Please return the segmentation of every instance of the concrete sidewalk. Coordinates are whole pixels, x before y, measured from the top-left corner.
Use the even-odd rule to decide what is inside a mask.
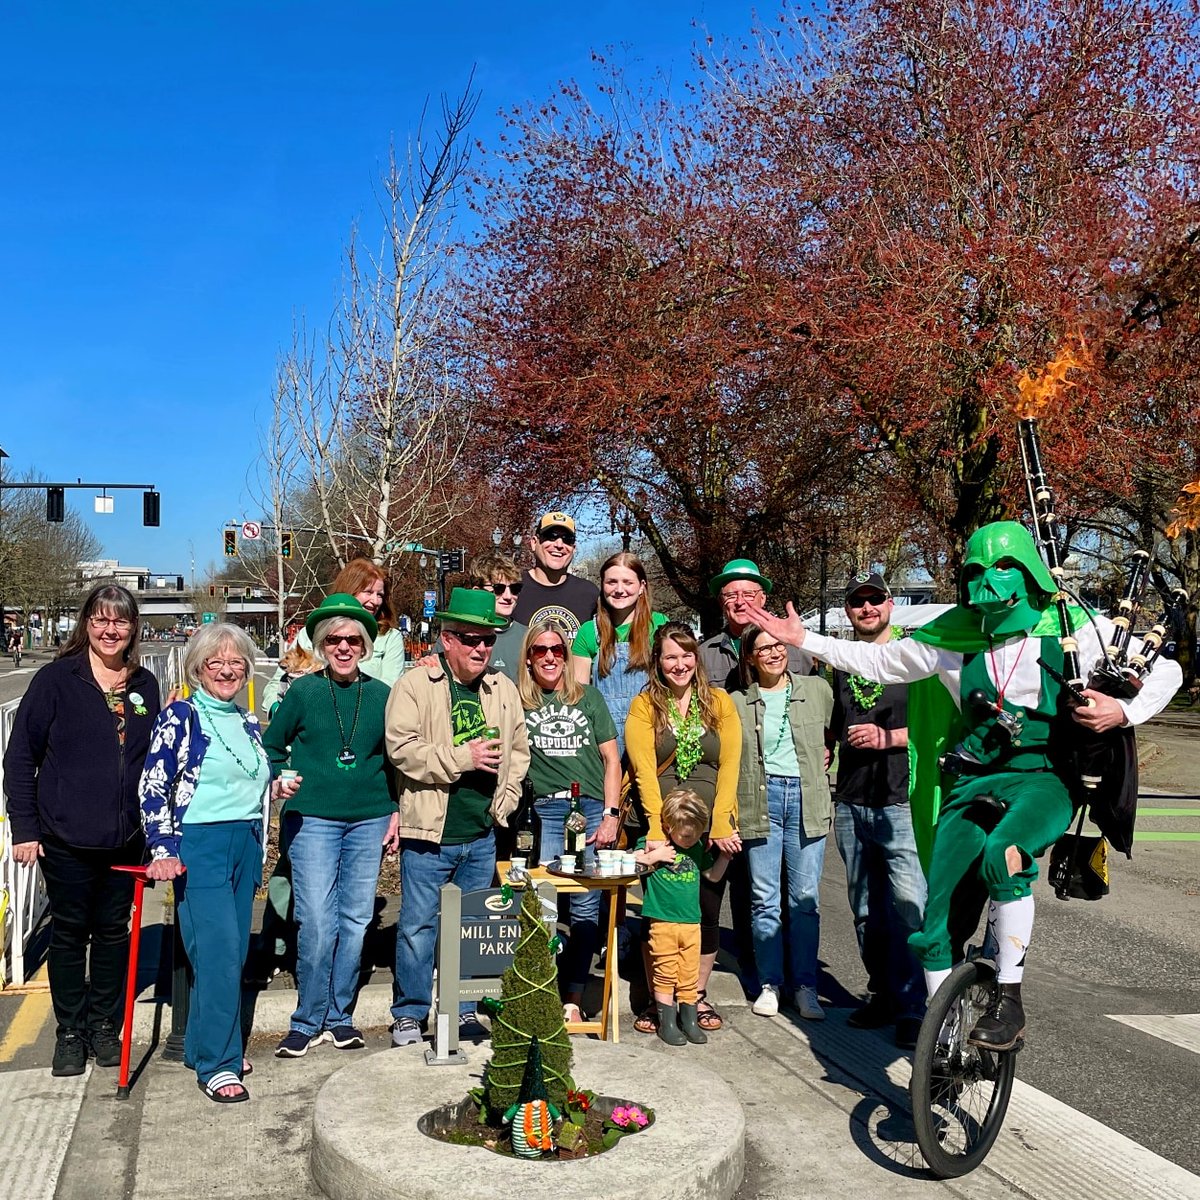
[[[661,1055],[688,1054],[730,1083],[746,1116],[746,1175],[738,1196],[746,1200],[783,1200],[794,1195],[895,1199],[942,1194],[986,1200],[1012,1196],[1058,1198],[1067,1179],[1075,1197],[1121,1195],[1158,1200],[1200,1200],[1200,1179],[1035,1090],[1018,1086],[1005,1128],[985,1167],[957,1183],[936,1182],[920,1167],[907,1106],[908,1059],[881,1034],[846,1028],[847,1009],[829,1009],[824,1023],[805,1022],[787,1011],[772,1020],[753,1016],[735,976],[718,971],[709,990],[727,1023],[705,1046],[676,1050],[631,1029],[627,985],[622,983],[622,1045],[638,1047],[650,1072]],[[420,1054],[419,1048],[391,1049],[386,1028],[391,980],[366,986],[358,1010],[368,1038],[367,1050],[340,1052],[325,1044],[299,1060],[277,1060],[270,1053],[290,1014],[295,993],[277,986],[261,994],[255,1010],[250,1104],[221,1107],[203,1097],[190,1070],[163,1062],[153,1041],[157,1005],[143,1005],[138,1027],[135,1087],[130,1101],[115,1100],[116,1071],[91,1070],[83,1097],[62,1100],[80,1109],[72,1140],[50,1191],[38,1193],[61,1200],[177,1200],[181,1197],[234,1195],[252,1200],[320,1200],[308,1171],[312,1116],[316,1093],[331,1073],[366,1054]],[[461,1071],[463,1092],[474,1085],[485,1047],[472,1053],[472,1067],[428,1069]],[[421,1136],[416,1130],[395,1130],[420,1154]],[[165,1039],[170,1010],[165,1010],[157,1033]],[[687,1101],[703,1106],[703,1095]]]

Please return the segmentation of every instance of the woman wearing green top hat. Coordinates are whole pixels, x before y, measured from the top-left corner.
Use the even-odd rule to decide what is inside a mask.
[[[376,887],[383,848],[393,852],[398,844],[396,798],[384,746],[384,718],[389,688],[361,671],[360,663],[371,656],[378,629],[375,619],[351,594],[332,594],[308,617],[306,629],[324,669],[292,683],[263,739],[276,774],[289,766],[297,776],[280,780],[279,791],[286,802],[282,819],[290,848],[297,929],[297,1004],[289,1031],[276,1048],[277,1057],[302,1057],[311,1044],[330,1039],[339,1050],[362,1047],[365,1041],[351,1020],[365,930],[373,915]]]

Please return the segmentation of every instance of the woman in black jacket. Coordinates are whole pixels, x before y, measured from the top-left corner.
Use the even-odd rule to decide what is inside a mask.
[[[58,1025],[52,1075],[81,1075],[91,1052],[100,1066],[117,1066],[120,1058],[119,1022],[128,945],[133,879],[112,866],[141,864],[144,851],[137,788],[160,700],[157,681],[138,661],[139,612],[132,593],[117,585],[99,585],[84,600],[75,628],[57,658],[34,675],[16,714],[4,761],[4,779],[15,861],[30,866],[41,864],[52,922],[48,961],[49,984]]]

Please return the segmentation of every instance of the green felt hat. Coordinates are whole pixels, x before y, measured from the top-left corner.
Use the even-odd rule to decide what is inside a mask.
[[[326,597],[306,620],[305,627],[310,639],[314,639],[314,630],[319,623],[328,619],[343,618],[357,621],[363,625],[372,641],[378,638],[378,625],[376,620],[353,595],[346,593],[335,593]]]
[[[447,609],[434,614],[438,620],[499,629],[505,627],[509,623],[505,618],[497,616],[495,609],[495,594],[490,590],[455,587],[451,593]]]
[[[769,595],[773,589],[773,584],[769,579],[762,575],[756,563],[748,559],[733,559],[726,563],[722,571],[709,582],[710,595],[717,596],[726,583],[742,580],[758,584]]]

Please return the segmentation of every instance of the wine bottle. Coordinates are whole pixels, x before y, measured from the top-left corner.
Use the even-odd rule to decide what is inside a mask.
[[[515,843],[517,855],[525,858],[529,869],[538,866],[539,845],[540,839],[537,818],[535,810],[533,790],[527,779],[522,788],[524,805],[522,816],[517,826]]]
[[[587,819],[580,805],[580,786],[577,781],[573,781],[570,788],[571,794],[570,804],[565,821],[564,853],[575,856],[575,873],[584,874],[587,839]]]

